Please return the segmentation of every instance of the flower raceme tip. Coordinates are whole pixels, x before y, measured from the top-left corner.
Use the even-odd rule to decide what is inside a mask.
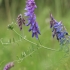
[[[25,20],[22,16],[22,14],[19,14],[17,18],[17,22],[20,29],[21,31],[22,29],[22,24],[26,25],[25,24]]]
[[[6,64],[3,70],[9,70],[14,66],[14,62],[8,62],[10,63]]]

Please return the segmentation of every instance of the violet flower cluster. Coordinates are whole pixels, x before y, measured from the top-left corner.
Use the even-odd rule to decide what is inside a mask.
[[[26,3],[26,9],[25,7],[26,12],[24,13],[26,17],[27,15],[28,19],[28,24],[25,25],[27,26],[31,25],[30,26],[29,32],[32,31],[32,37],[34,37],[35,36],[38,40],[38,34],[40,34],[39,28],[37,23],[36,20],[36,16],[34,12],[34,11],[37,7],[34,1],[35,0],[27,0]]]
[[[6,64],[3,70],[9,70],[15,65],[13,64],[15,63],[11,62],[7,64]]]
[[[68,36],[68,33],[60,20],[60,22],[57,22],[53,17],[51,13],[50,18],[51,18],[50,23],[50,28],[52,28],[52,32],[53,34],[52,35],[53,37],[56,36],[57,40],[61,42],[63,41],[63,38],[64,40],[67,34]]]

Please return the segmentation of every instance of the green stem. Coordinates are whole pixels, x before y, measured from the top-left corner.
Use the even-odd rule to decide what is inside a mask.
[[[15,60],[12,62],[17,62],[15,61],[19,62],[31,55],[36,51],[38,51],[36,50],[42,48],[40,47],[38,48],[32,52],[27,55],[23,58],[17,59],[19,60]]]
[[[27,41],[35,45],[37,45],[37,44],[25,38],[27,37],[25,35],[24,37],[22,36],[13,29],[14,32],[22,38]],[[42,45],[41,44],[40,42],[39,46],[45,48],[49,50],[55,51],[59,51],[58,50],[46,47]]]
[[[5,0],[5,1],[6,13],[8,18],[9,24],[11,21],[11,15],[9,5],[9,0]]]

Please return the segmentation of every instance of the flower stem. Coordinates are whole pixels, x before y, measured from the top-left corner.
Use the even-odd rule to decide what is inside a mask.
[[[17,31],[13,29],[14,32],[25,40],[35,45],[37,45],[37,44],[27,39],[25,35],[24,37],[20,35],[20,34],[16,32]],[[45,48],[49,50],[55,51],[59,51],[58,50],[46,47],[42,45],[41,44],[40,40],[38,38],[39,42],[39,46]]]

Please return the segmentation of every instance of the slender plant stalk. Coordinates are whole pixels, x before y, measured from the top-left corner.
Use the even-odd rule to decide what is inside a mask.
[[[26,36],[24,37],[22,36],[13,29],[14,32],[22,38],[27,41],[35,45],[37,45],[37,44],[27,39],[26,40]],[[58,50],[50,48],[44,46],[40,44],[39,45],[39,46],[45,48],[49,50],[56,51]]]
[[[60,8],[61,4],[60,0],[55,0],[55,5],[56,13],[56,17],[60,17],[61,11],[61,6]]]
[[[6,12],[9,24],[11,21],[11,16],[9,4],[9,0],[5,0],[5,4]]]

